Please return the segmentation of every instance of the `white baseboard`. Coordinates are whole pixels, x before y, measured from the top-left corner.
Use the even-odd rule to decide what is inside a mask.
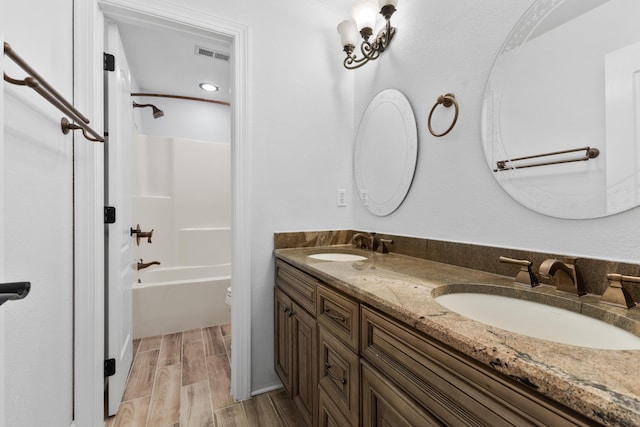
[[[284,386],[280,383],[270,386],[257,390],[251,392],[251,397],[258,395],[282,388]]]

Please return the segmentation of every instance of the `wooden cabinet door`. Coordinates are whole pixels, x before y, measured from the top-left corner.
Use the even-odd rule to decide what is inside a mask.
[[[327,393],[321,388],[319,389],[318,408],[318,423],[317,427],[338,427],[357,426],[360,424],[352,424],[337,408],[333,401],[329,398]]]
[[[424,426],[440,426],[444,425],[430,414],[426,412],[411,399],[386,378],[374,370],[366,362],[362,361],[362,427],[401,427]]]
[[[349,422],[343,425],[359,426],[360,398],[360,369],[359,356],[351,350],[343,343],[336,338],[319,324],[319,345],[318,382],[320,389],[324,391],[328,399],[336,409],[342,412]]]
[[[292,325],[293,333],[293,386],[291,394],[294,401],[307,425],[311,426],[316,424],[317,406],[317,330],[315,318],[308,313],[294,302],[293,307]]]
[[[293,344],[292,315],[293,304],[291,299],[278,288],[274,288],[274,351],[275,369],[283,384],[288,393],[291,395],[293,382]]]

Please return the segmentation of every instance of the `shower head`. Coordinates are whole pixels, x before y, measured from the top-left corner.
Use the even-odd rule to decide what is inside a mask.
[[[134,101],[133,103],[133,107],[135,108],[144,107],[151,107],[153,111],[153,115],[154,119],[156,119],[164,116],[164,112],[154,105],[152,104],[139,104]]]

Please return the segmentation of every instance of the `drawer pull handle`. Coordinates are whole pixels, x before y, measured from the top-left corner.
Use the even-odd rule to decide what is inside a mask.
[[[343,323],[346,322],[346,318],[345,318],[341,316],[332,314],[330,309],[326,308],[325,308],[323,312],[323,314],[327,315],[329,317],[334,320],[336,320]]]
[[[334,375],[330,370],[331,366],[328,362],[325,362],[325,366],[327,375],[334,380],[339,382],[344,385],[347,382],[345,378]]]

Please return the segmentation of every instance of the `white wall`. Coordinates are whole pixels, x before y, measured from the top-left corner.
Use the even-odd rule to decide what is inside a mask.
[[[233,10],[228,10],[230,2],[207,2],[213,13],[230,12],[229,18],[249,25],[249,107],[252,183],[252,331],[252,389],[259,390],[279,382],[273,370],[273,233],[278,231],[350,228],[353,223],[353,202],[345,209],[336,206],[338,188],[352,188],[352,146],[353,98],[352,77],[342,70],[342,55],[335,28],[342,16],[313,1],[272,1],[246,0],[233,2]]]
[[[496,182],[485,161],[480,134],[481,102],[486,81],[496,54],[512,28],[533,0],[493,0],[489,2],[462,0],[454,2],[427,1],[401,2],[392,20],[398,31],[389,50],[374,64],[370,64],[355,72],[356,86],[354,127],[371,98],[383,88],[397,88],[407,95],[419,120],[419,157],[414,182],[404,203],[392,216],[380,218],[372,216],[360,204],[355,207],[355,228],[430,238],[633,262],[640,262],[640,246],[632,236],[640,235],[639,208],[613,216],[591,220],[562,220],[538,214],[523,207],[508,196]],[[438,96],[448,92],[454,93],[460,105],[460,117],[454,131],[442,138],[435,138],[427,131],[426,118]],[[437,130],[440,123],[433,123]]]

